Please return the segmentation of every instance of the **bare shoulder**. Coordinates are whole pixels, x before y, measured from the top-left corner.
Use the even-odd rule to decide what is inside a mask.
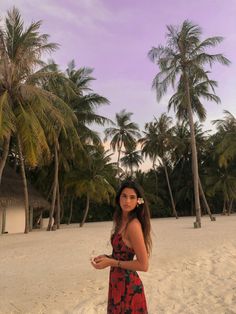
[[[142,227],[140,221],[136,218],[135,218],[128,224],[127,231],[129,235],[131,235],[136,233],[140,233],[141,232],[142,234]]]

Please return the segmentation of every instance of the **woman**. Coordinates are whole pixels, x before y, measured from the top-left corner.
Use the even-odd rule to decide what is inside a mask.
[[[147,308],[143,285],[136,271],[148,271],[148,259],[151,249],[150,222],[150,216],[149,209],[141,188],[134,181],[125,181],[122,185],[117,194],[116,199],[117,208],[114,214],[114,226],[111,238],[111,242],[113,247],[113,251],[111,256],[103,255],[98,256],[92,260],[92,265],[97,269],[103,269],[110,266],[110,275],[107,313],[111,314],[132,313],[148,313]],[[133,259],[135,255],[137,259]]]

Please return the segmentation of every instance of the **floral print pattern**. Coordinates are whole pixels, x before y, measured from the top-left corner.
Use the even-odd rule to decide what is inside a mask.
[[[148,313],[147,310],[146,302],[143,285],[137,273],[137,272],[116,267],[111,267],[110,271],[109,288],[108,299],[108,303],[107,314],[129,314]],[[118,260],[123,261],[133,260],[135,254],[134,250],[130,248],[126,245],[122,239],[122,235],[118,233],[113,236],[112,243],[113,248],[112,257]]]

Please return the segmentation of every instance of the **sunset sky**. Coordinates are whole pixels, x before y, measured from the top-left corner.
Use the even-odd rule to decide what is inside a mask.
[[[147,54],[151,47],[166,43],[166,25],[180,25],[186,18],[200,25],[203,31],[203,38],[219,35],[226,39],[211,52],[222,53],[232,61],[230,68],[220,65],[214,65],[210,78],[218,81],[219,87],[215,90],[222,102],[219,106],[214,103],[206,103],[207,117],[205,128],[211,128],[210,120],[221,118],[225,108],[236,115],[236,0],[148,0],[54,0],[0,0],[0,14],[3,19],[6,11],[14,5],[19,9],[27,26],[32,21],[43,20],[42,32],[50,34],[50,41],[60,43],[60,49],[51,56],[63,71],[70,60],[75,59],[77,67],[86,66],[94,68],[94,75],[96,79],[91,86],[94,91],[110,99],[110,105],[101,108],[98,112],[114,120],[115,113],[123,109],[134,113],[132,118],[143,129],[144,123],[152,120],[154,115],[157,117],[166,110],[171,91],[158,103],[156,102],[155,93],[151,88],[152,80],[158,71],[157,67],[148,60]]]

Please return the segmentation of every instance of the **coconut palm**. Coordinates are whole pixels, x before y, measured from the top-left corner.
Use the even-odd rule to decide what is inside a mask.
[[[212,80],[207,79],[198,79],[196,75],[193,74],[192,76],[189,76],[189,80],[190,96],[191,100],[192,110],[198,117],[202,123],[206,118],[206,111],[202,103],[200,98],[206,99],[208,101],[215,101],[216,103],[220,103],[220,99],[215,93],[215,87],[217,87],[217,82]],[[173,95],[169,101],[168,106],[168,111],[173,107],[175,112],[178,120],[188,120],[187,101],[183,76],[181,76],[178,86],[177,92]],[[199,191],[210,218],[212,222],[215,221],[215,217],[212,216],[211,211],[206,198],[202,185],[202,183],[199,176],[198,180],[199,182]]]
[[[90,125],[95,125],[95,124],[104,126],[105,123],[111,123],[111,120],[103,116],[97,114],[96,109],[101,106],[109,104],[109,100],[106,98],[98,94],[93,92],[89,85],[94,79],[91,75],[92,75],[93,69],[86,67],[84,67],[77,69],[73,59],[68,65],[66,72],[66,76],[72,84],[71,85],[73,92],[69,93],[69,97],[68,102],[70,106],[77,118],[77,132],[80,139],[81,144],[86,146],[89,142],[97,145],[101,144],[101,140],[98,133],[90,128]],[[80,158],[84,153],[83,149],[76,155]],[[72,204],[71,206],[71,213],[70,218],[72,214]],[[73,199],[70,203],[73,204]]]
[[[145,129],[143,132],[144,136],[139,140],[139,143],[141,143],[142,153],[145,157],[149,157],[152,163],[153,171],[153,172],[155,176],[155,191],[157,195],[158,193],[158,188],[157,184],[158,180],[157,178],[156,163],[157,158],[156,147],[157,136],[156,127],[155,123],[151,122],[150,123],[146,123],[144,127]]]
[[[140,153],[142,153],[138,150],[135,150],[136,147],[132,148],[131,146],[131,148],[126,151],[125,151],[124,155],[121,159],[121,165],[127,168],[130,168],[130,176],[132,179],[133,175],[133,172],[134,168],[139,168],[143,161],[143,159]]]
[[[230,214],[230,208],[232,207],[232,203],[236,198],[236,173],[235,169],[231,166],[225,167],[226,166],[220,167],[218,166],[216,162],[212,163],[212,167],[208,167],[207,172],[208,172],[208,176],[206,178],[207,189],[208,193],[210,196],[214,196],[218,195],[223,197],[223,214],[225,214],[226,210],[227,207],[228,209],[228,214]]]
[[[111,123],[111,120],[107,118],[96,113],[96,109],[101,106],[109,104],[109,100],[106,98],[98,94],[93,92],[89,85],[94,79],[91,75],[92,75],[93,69],[86,67],[81,68],[77,69],[74,61],[73,60],[68,64],[68,68],[66,70],[66,75],[72,84],[73,82],[72,88],[74,93],[69,97],[69,101],[70,106],[75,114],[77,118],[77,127],[78,133],[81,139],[86,140],[90,139],[91,141],[97,143],[101,141],[97,133],[88,126],[96,124],[99,125],[104,126],[105,123]]]
[[[123,146],[125,150],[128,150],[134,146],[136,142],[136,139],[140,137],[139,129],[138,125],[130,120],[131,117],[133,113],[129,112],[126,112],[125,108],[121,112],[116,114],[116,123],[114,127],[110,127],[105,129],[105,141],[107,141],[109,137],[110,138],[111,138],[110,146],[113,151],[117,150],[118,154],[117,163],[117,175],[120,182],[120,158]]]
[[[192,112],[197,115],[200,122],[205,121],[206,117],[206,110],[200,98],[202,98],[208,101],[213,101],[220,104],[220,99],[215,93],[215,87],[217,87],[217,83],[216,81],[203,78],[204,79],[200,79],[195,75],[189,77],[190,98],[191,100]],[[178,84],[177,91],[170,99],[168,103],[168,111],[173,108],[176,114],[177,120],[188,120],[187,100],[185,91],[185,87],[183,77],[182,75]]]
[[[233,114],[225,110],[223,119],[218,119],[211,122],[216,125],[217,133],[210,137],[210,150],[214,152],[213,154],[213,158],[210,163],[205,165],[207,168],[208,173],[207,184],[209,196],[210,195],[214,196],[218,194],[223,197],[223,213],[225,213],[227,207],[229,214],[234,200],[235,200],[236,186],[236,179],[235,166],[234,168],[236,153],[235,147],[236,125],[236,119]]]
[[[189,128],[188,121],[184,120],[180,123],[178,123],[174,126],[173,131],[174,143],[175,143],[171,158],[173,162],[174,168],[173,174],[174,174],[175,181],[178,192],[176,193],[178,202],[183,198],[188,201],[192,202],[192,197],[193,187],[191,181],[189,178],[189,173],[191,173],[191,147],[190,132]],[[195,123],[194,126],[195,136],[197,145],[198,153],[202,164],[203,160],[209,156],[209,151],[207,151],[207,131],[202,131],[202,124]],[[199,177],[199,189],[202,200],[208,214],[211,220],[215,222],[215,217],[212,216],[211,211],[207,202],[200,178],[207,176],[202,170]]]
[[[58,73],[58,75],[51,77],[47,80],[41,82],[44,88],[56,95],[66,104],[74,114],[76,121],[72,120],[62,128],[61,127],[53,128],[49,133],[48,137],[52,147],[52,159],[54,170],[54,175],[51,174],[51,185],[50,189],[52,194],[51,201],[50,219],[49,221],[48,230],[55,229],[55,225],[52,227],[52,217],[56,215],[57,225],[58,228],[60,224],[60,205],[59,191],[61,191],[63,196],[65,195],[63,185],[64,177],[69,168],[75,154],[74,150],[78,151],[79,147],[81,154],[83,145],[90,141],[98,143],[101,141],[97,133],[89,128],[87,125],[94,123],[103,124],[110,120],[96,114],[95,110],[97,106],[108,103],[107,99],[92,92],[91,88],[88,87],[88,83],[94,79],[88,75],[93,71],[86,68],[76,70],[74,62],[70,63],[65,75],[59,71],[58,66],[51,60],[46,69],[49,73]],[[58,211],[54,214],[56,202]]]
[[[84,149],[88,152],[84,155],[85,159],[80,161],[67,175],[65,183],[67,189],[73,189],[75,196],[80,197],[86,197],[86,204],[82,221],[80,224],[81,228],[84,224],[87,217],[90,205],[90,201],[95,201],[98,203],[106,202],[108,203],[112,203],[114,199],[115,195],[115,190],[110,182],[111,174],[114,174],[114,164],[110,162],[110,157],[101,145],[94,147],[96,146],[87,145]]]
[[[41,86],[35,83],[36,79],[48,77],[48,73],[39,69],[43,64],[40,58],[42,54],[56,49],[58,45],[48,42],[48,35],[39,33],[41,22],[37,22],[31,23],[29,27],[25,29],[19,11],[14,8],[8,11],[5,21],[5,25],[1,28],[0,33],[1,43],[0,47],[1,51],[0,70],[0,99],[1,113],[5,117],[0,120],[0,134],[3,144],[4,149],[0,169],[3,169],[8,151],[10,138],[16,134],[18,146],[18,153],[21,164],[21,169],[24,187],[25,201],[25,216],[26,220],[25,225],[25,232],[29,231],[28,222],[28,193],[24,163],[34,166],[37,165],[43,156],[48,156],[50,151],[42,123],[51,122],[57,120],[63,121],[63,117],[57,109],[52,106],[52,102],[56,102],[56,97],[47,91],[43,90]]]
[[[145,156],[149,156],[152,161],[154,166],[156,161],[157,161],[163,166],[170,196],[173,212],[173,213],[177,219],[178,217],[176,210],[169,178],[168,171],[168,160],[170,160],[170,151],[172,147],[172,127],[171,129],[172,122],[172,118],[163,113],[158,120],[156,117],[154,121],[145,125],[145,130],[144,132],[145,136],[138,141],[141,143],[142,151]]]
[[[204,70],[204,66],[207,65],[212,66],[214,62],[219,62],[224,65],[227,65],[231,62],[221,54],[216,54],[214,55],[206,53],[206,49],[214,47],[222,41],[223,37],[214,37],[208,38],[202,41],[200,39],[202,32],[199,26],[191,23],[191,22],[187,20],[183,22],[180,28],[172,26],[167,26],[168,31],[167,35],[168,37],[166,46],[153,47],[149,52],[150,59],[158,65],[160,69],[160,71],[153,80],[153,87],[156,91],[157,98],[158,102],[167,91],[170,84],[174,87],[174,85],[178,78],[182,76],[187,102],[187,107],[188,119],[190,127],[191,137],[192,161],[192,167],[194,187],[194,194],[196,214],[196,221],[193,225],[197,228],[201,228],[201,213],[199,195],[198,160],[194,130],[193,109],[191,101],[190,86],[190,77],[196,77],[197,82],[205,80],[208,80],[208,73]]]
[[[190,95],[193,114],[194,112],[202,123],[206,118],[206,111],[201,101],[201,98],[205,99],[208,101],[213,101],[220,104],[220,99],[215,93],[215,87],[217,87],[217,82],[212,80],[207,79],[198,79],[196,75],[193,74],[192,76],[189,76],[189,81]],[[176,114],[178,120],[188,120],[187,101],[183,76],[181,76],[178,86],[177,91],[170,99],[168,105],[168,111],[173,107]],[[199,176],[198,180],[199,182],[199,191],[210,218],[212,222],[215,221],[215,217],[212,216],[211,211],[206,198],[202,185],[202,183]]]
[[[236,118],[233,114],[226,110],[224,110],[224,117],[223,119],[219,119],[212,121],[214,125],[216,125],[218,131],[220,136],[221,136],[221,140],[217,147],[217,153],[220,155],[219,160],[220,166],[225,166],[227,167],[228,162],[233,159],[236,155]]]

